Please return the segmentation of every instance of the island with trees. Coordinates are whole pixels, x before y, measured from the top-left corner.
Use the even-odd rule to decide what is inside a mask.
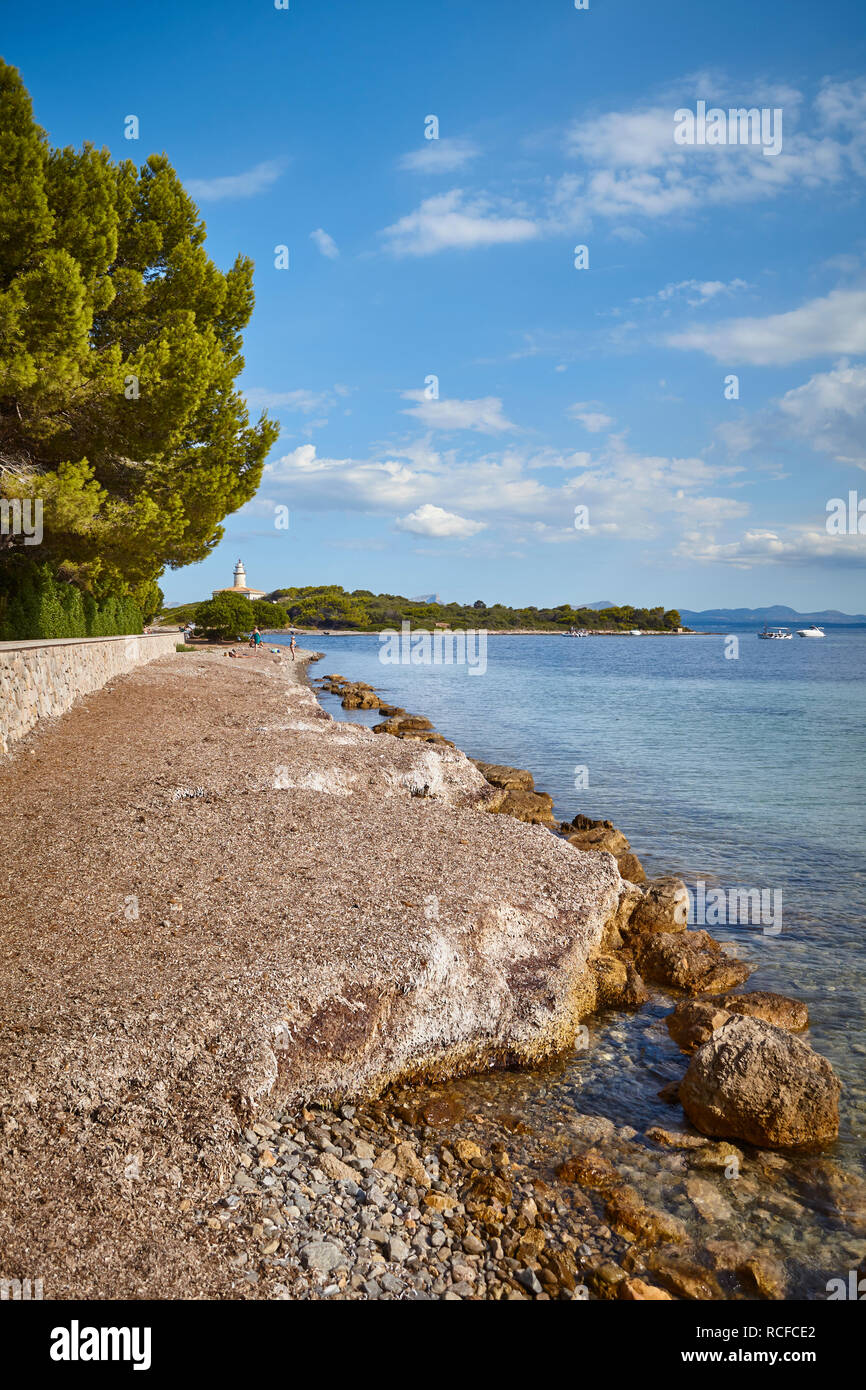
[[[231,641],[255,625],[263,629],[278,629],[288,625],[307,630],[374,632],[408,623],[414,628],[485,629],[491,632],[569,632],[573,630],[620,633],[638,629],[644,632],[675,633],[683,628],[679,611],[623,605],[599,610],[562,604],[548,609],[534,606],[514,608],[498,603],[489,605],[480,599],[468,604],[423,602],[393,594],[375,594],[362,588],[347,593],[340,585],[279,588],[260,600],[250,601],[226,591],[207,601],[162,609],[162,622],[194,622],[201,633]]]

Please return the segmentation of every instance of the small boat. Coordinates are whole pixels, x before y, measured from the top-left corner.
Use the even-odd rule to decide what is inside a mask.
[[[633,629],[635,630],[630,630],[629,635],[636,637],[639,637],[643,635],[642,631],[638,629]]]
[[[813,626],[797,631],[798,637],[807,638],[822,638],[826,635],[824,631],[821,627],[813,624]]]
[[[784,627],[773,628],[769,628],[765,625],[765,629],[757,634],[758,638],[762,640],[793,640],[793,635],[789,629]]]

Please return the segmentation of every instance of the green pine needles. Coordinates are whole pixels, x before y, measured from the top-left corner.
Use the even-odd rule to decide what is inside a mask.
[[[20,637],[49,635],[31,628],[34,611],[59,608],[76,628],[83,621],[88,635],[93,622],[148,622],[162,602],[156,581],[165,567],[176,568],[204,559],[222,538],[221,520],[253,497],[279,428],[264,415],[253,425],[234,382],[243,368],[242,337],[254,304],[252,261],[240,256],[225,274],[206,255],[204,222],[164,155],[151,155],[139,170],[131,161],[113,162],[105,149],[53,149],[33,119],[31,103],[17,70],[0,60],[0,499],[41,500],[44,532],[37,548],[5,525],[0,532],[0,634]]]

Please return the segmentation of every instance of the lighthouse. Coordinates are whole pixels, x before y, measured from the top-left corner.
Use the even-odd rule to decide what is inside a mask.
[[[222,593],[233,593],[251,600],[264,598],[265,592],[248,586],[243,561],[239,558],[236,563],[233,573],[233,586],[217,589],[212,591],[213,598]]]

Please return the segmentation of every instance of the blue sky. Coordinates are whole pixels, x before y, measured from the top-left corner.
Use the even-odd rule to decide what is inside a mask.
[[[570,0],[439,0],[433,5],[345,0],[239,0],[71,6],[52,0],[4,14],[2,56],[18,65],[53,144],[104,143],[118,159],[165,150],[203,210],[211,256],[226,267],[240,250],[256,260],[257,309],[246,336],[244,382],[253,415],[264,405],[283,425],[256,500],[226,522],[226,538],[206,563],[164,576],[167,599],[185,602],[227,582],[238,553],[257,588],[318,583],[511,604],[610,600],[690,608],[772,604],[863,611],[866,536],[827,534],[827,500],[866,492],[866,78],[866,24],[861,4],[782,0],[693,4],[595,0],[579,12]],[[706,107],[781,109],[782,152],[767,156],[758,144],[677,145],[674,112]],[[140,141],[124,140],[124,118],[139,117]],[[289,247],[290,269],[275,268],[275,248]],[[589,268],[575,269],[575,246],[588,246]],[[725,377],[738,377],[739,399],[725,399]],[[586,527],[575,527],[575,507],[586,507]],[[439,139],[424,138],[435,115]]]

